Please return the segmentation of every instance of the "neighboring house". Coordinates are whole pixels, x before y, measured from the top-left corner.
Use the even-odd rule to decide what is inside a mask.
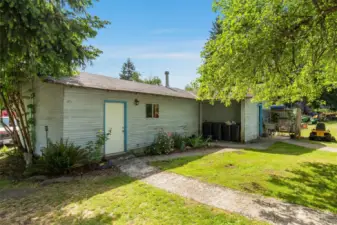
[[[203,121],[216,122],[225,122],[229,120],[241,123],[241,140],[245,142],[257,139],[259,135],[259,114],[258,104],[251,102],[249,97],[240,103],[234,102],[229,108],[218,102],[211,106],[208,102],[198,102],[194,94],[180,89],[168,87],[168,73],[166,86],[151,85],[86,73],[81,73],[79,76],[61,79],[47,79],[43,81],[33,82],[31,89],[35,92],[34,103],[36,107],[36,129],[36,151],[39,152],[41,148],[45,147],[47,136],[53,141],[57,141],[61,138],[68,139],[79,145],[84,145],[89,141],[94,140],[96,132],[100,130],[113,130],[111,135],[105,146],[105,154],[109,155],[146,147],[152,143],[156,134],[162,129],[166,132],[176,132],[187,135],[200,134]]]

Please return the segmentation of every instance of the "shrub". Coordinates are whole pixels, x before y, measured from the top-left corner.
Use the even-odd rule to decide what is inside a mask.
[[[174,144],[174,148],[182,150],[184,150],[186,145],[188,141],[188,138],[181,135],[177,133],[173,133],[171,137],[172,137]]]
[[[2,175],[7,177],[11,179],[18,179],[22,178],[23,175],[26,168],[26,164],[24,160],[22,152],[15,148],[7,148],[5,145],[0,151],[0,175]]]
[[[34,167],[30,169],[35,172],[38,172],[42,174],[47,174],[58,175],[68,173],[73,169],[84,165],[88,164],[88,151],[66,140],[61,139],[60,142],[53,143],[53,142],[49,140],[48,145],[43,151],[42,149],[42,155],[32,167]]]
[[[174,150],[174,142],[172,138],[166,133],[164,131],[160,131],[157,135],[153,144],[146,149],[144,153],[150,155],[155,155],[168,154]]]
[[[189,145],[193,148],[199,148],[208,146],[208,144],[210,140],[211,139],[205,139],[201,136],[193,136],[189,138],[188,145]]]
[[[109,138],[109,137],[111,134],[111,128],[108,133],[105,134],[104,132],[100,131],[99,130],[96,134],[96,139],[94,143],[94,141],[90,141],[87,143],[85,148],[88,152],[88,162],[91,163],[97,163],[101,161],[103,157],[103,147],[105,143]]]

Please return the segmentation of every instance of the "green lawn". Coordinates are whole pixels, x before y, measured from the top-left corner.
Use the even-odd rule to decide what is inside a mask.
[[[16,199],[0,200],[0,224],[91,224],[95,225],[100,224],[153,224],[220,224],[246,225],[251,224],[264,224],[264,223],[253,221],[238,215],[230,214],[218,209],[211,208],[155,188],[125,176],[109,177],[103,177],[87,178],[80,181],[64,184],[59,184],[43,187],[33,187],[33,193],[21,199]],[[8,190],[8,186],[7,187],[1,191]]]
[[[336,147],[337,149],[337,143],[335,142],[324,142],[312,141],[308,140],[308,138],[312,129],[313,129],[317,126],[315,125],[308,125],[308,129],[302,129],[301,132],[301,136],[307,139],[305,140],[300,140],[303,141],[309,142],[317,144],[321,144],[324,146]],[[325,122],[327,129],[329,129],[331,132],[332,136],[334,136],[337,140],[337,121],[331,121],[329,122]]]
[[[325,209],[337,213],[337,153],[333,153],[320,151],[316,151],[283,143],[276,143],[266,151],[252,150],[244,150],[237,152],[233,152],[213,154],[202,157],[189,157],[177,159],[170,161],[155,162],[152,164],[162,169],[187,176],[194,177],[206,182],[212,183],[247,192],[256,193],[283,199],[289,202],[303,205],[314,208]]]

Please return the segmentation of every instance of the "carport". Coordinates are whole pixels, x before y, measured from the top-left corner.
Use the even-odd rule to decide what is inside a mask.
[[[232,101],[230,106],[226,107],[224,104],[219,101],[217,101],[212,104],[208,101],[203,101],[200,105],[200,121],[202,133],[206,136],[211,132],[214,140],[223,141],[232,141],[249,142],[259,138],[259,114],[260,108],[258,103],[252,103],[251,98],[247,98],[242,102]],[[239,132],[239,139],[233,139],[233,137],[229,140],[223,137],[228,132],[234,133]],[[238,130],[231,128],[227,127],[228,124],[235,124]],[[220,137],[215,133],[222,132],[222,136]],[[212,125],[212,128],[208,127]]]

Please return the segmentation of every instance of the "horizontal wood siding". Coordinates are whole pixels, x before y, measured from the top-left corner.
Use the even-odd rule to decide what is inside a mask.
[[[127,116],[128,130],[127,137],[128,141],[127,146],[127,150],[135,149],[147,146],[151,144],[159,130],[162,129],[166,132],[179,132],[188,135],[197,134],[199,123],[199,107],[197,102],[193,100],[177,98],[133,93],[117,92],[71,87],[65,87],[64,104],[64,126],[63,135],[76,143],[80,145],[84,145],[89,141],[94,140],[96,132],[103,129],[103,108],[105,100],[118,100],[127,102]],[[145,117],[145,105],[148,104],[159,104],[159,119]],[[136,97],[139,101],[139,105],[133,104]]]
[[[35,91],[36,121],[36,151],[39,155],[41,148],[46,147],[46,141],[47,139],[45,130],[45,126],[48,126],[48,137],[51,141],[55,142],[60,140],[63,136],[63,91],[64,87],[60,85],[49,84],[38,81],[35,84]]]

